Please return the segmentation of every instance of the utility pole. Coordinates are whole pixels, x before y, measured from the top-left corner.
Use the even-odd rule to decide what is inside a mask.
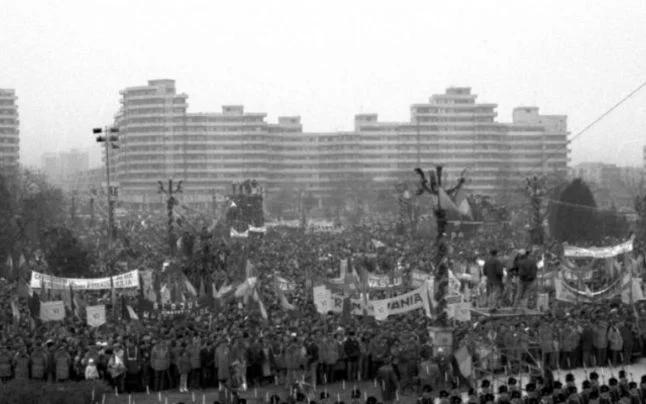
[[[525,190],[530,202],[531,215],[530,234],[530,240],[533,245],[542,245],[544,242],[544,238],[543,223],[544,215],[542,211],[542,200],[546,195],[545,182],[544,178],[534,176],[530,178],[526,178],[526,183]]]
[[[449,273],[446,259],[449,251],[449,247],[446,242],[447,213],[446,208],[442,206],[442,197],[448,195],[454,195],[464,184],[465,178],[461,176],[456,186],[445,191],[442,186],[442,180],[443,166],[435,166],[435,172],[429,170],[429,179],[427,180],[423,171],[419,168],[415,169],[421,180],[417,194],[421,195],[426,192],[434,196],[436,200],[436,206],[434,206],[437,227],[435,264],[436,270],[435,280],[437,289],[435,297],[438,304],[438,316],[439,324],[447,325],[446,308],[446,299],[448,288]]]
[[[168,225],[168,232],[169,252],[170,256],[174,256],[176,252],[176,244],[173,226],[174,222],[173,209],[177,202],[173,194],[178,193],[182,193],[182,180],[178,181],[175,187],[173,185],[173,180],[169,178],[167,188],[164,187],[164,183],[162,181],[158,181],[159,185],[159,193],[163,193],[168,195],[167,203]]]
[[[92,133],[96,135],[96,143],[104,143],[105,149],[106,173],[107,194],[108,208],[108,225],[107,223],[108,231],[108,251],[111,247],[114,234],[114,202],[112,197],[113,191],[111,188],[110,177],[110,150],[120,147],[115,143],[119,141],[117,133],[120,131],[117,127],[109,127],[107,126],[103,128],[94,128]]]

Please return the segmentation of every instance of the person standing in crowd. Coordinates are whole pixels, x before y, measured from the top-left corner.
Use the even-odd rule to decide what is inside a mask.
[[[491,249],[489,258],[485,262],[483,268],[483,272],[486,278],[487,305],[490,309],[494,309],[498,307],[503,290],[503,286],[504,270],[502,262],[498,258],[498,251],[495,249]]]
[[[59,346],[54,355],[55,366],[56,370],[56,382],[63,382],[69,379],[71,362],[71,358],[65,343],[64,343]]]
[[[190,372],[190,387],[194,389],[199,389],[204,387],[201,385],[202,373],[202,361],[201,354],[202,346],[199,338],[196,334],[192,339],[190,344],[187,348],[190,360],[191,369]]]
[[[93,358],[89,358],[84,374],[85,380],[95,380],[99,379],[99,372]]]
[[[29,373],[30,359],[27,350],[26,346],[22,345],[19,348],[13,361],[14,365],[14,375],[15,379],[20,380],[29,380]]]
[[[178,355],[177,362],[179,377],[179,392],[188,392],[188,378],[192,368],[191,363],[191,359],[189,351],[186,345],[182,344],[179,351]]]
[[[530,251],[527,251],[520,259],[518,262],[518,275],[519,279],[518,292],[514,306],[517,307],[528,308],[528,301],[531,293],[535,285],[538,270],[536,261],[532,256]]]
[[[320,358],[322,366],[322,380],[325,384],[334,382],[334,369],[338,360],[338,351],[336,343],[333,338],[326,333],[325,332],[321,338],[320,349]]]
[[[6,346],[0,346],[0,381],[4,383],[8,382],[12,377],[12,358],[10,353]],[[5,341],[1,341],[0,344],[5,344]]]
[[[124,385],[126,368],[123,362],[123,357],[119,355],[118,346],[114,346],[112,350],[107,350],[106,352],[109,356],[107,367],[108,373],[110,377],[111,385],[114,388],[119,392],[124,392]]]
[[[171,387],[171,383],[169,370],[170,366],[170,355],[167,343],[163,340],[156,341],[158,342],[153,341],[153,347],[151,353],[151,364],[154,374],[154,391],[161,391],[162,389]]]
[[[346,361],[347,376],[346,377],[348,381],[356,381],[357,379],[359,366],[358,366],[361,353],[360,344],[355,335],[354,331],[350,331],[344,343],[344,350]]]
[[[306,369],[309,374],[310,380],[311,385],[316,389],[317,383],[317,371],[319,363],[319,348],[316,342],[316,340],[313,334],[310,334],[307,339],[305,347],[306,351],[306,359],[307,367]]]
[[[557,367],[558,361],[558,355],[554,345],[555,339],[555,332],[551,316],[547,315],[545,321],[542,320],[538,328],[538,337],[539,345],[542,355],[542,361],[544,366],[549,366],[553,368]]]
[[[385,360],[384,366],[379,367],[377,379],[380,388],[383,404],[392,404],[396,400],[399,383],[392,364],[392,359],[389,355]]]
[[[563,324],[562,328],[558,332],[559,347],[561,351],[561,367],[567,369],[571,369],[574,367],[578,366],[579,361],[576,354],[578,348],[581,340],[581,336],[578,331],[576,325],[572,319],[568,318]]]
[[[124,357],[126,370],[125,381],[124,383],[127,391],[129,392],[142,390],[141,385],[141,356],[139,348],[131,339],[127,339]]]
[[[620,364],[621,362],[620,358],[623,351],[623,340],[619,329],[619,325],[615,323],[610,325],[608,330],[607,337],[611,354],[611,358],[610,359],[613,365],[616,366]]]
[[[609,326],[607,322],[600,317],[596,323],[593,327],[594,338],[593,342],[595,350],[595,358],[596,360],[594,364],[596,366],[603,366],[607,363],[608,335],[608,330]]]
[[[217,378],[219,384],[224,385],[229,378],[230,374],[230,351],[226,339],[222,338],[216,343],[215,356],[215,366],[217,370]]]
[[[581,343],[582,361],[582,365],[586,367],[592,367],[596,363],[594,350],[595,346],[595,332],[591,322],[587,320],[584,320],[581,329],[581,338],[580,336]]]
[[[40,340],[37,339],[35,345],[36,345],[31,354],[31,378],[35,380],[45,380],[46,376],[47,362],[48,358],[44,348],[42,346]]]
[[[628,365],[632,363],[632,358],[634,349],[635,341],[636,330],[634,328],[634,323],[631,321],[622,321],[619,327],[620,334],[622,338],[623,342],[623,356],[622,361],[624,365]]]

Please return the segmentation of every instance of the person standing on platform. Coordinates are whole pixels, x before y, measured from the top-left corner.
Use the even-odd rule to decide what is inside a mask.
[[[498,307],[503,290],[503,279],[504,275],[503,264],[498,258],[496,249],[492,249],[490,252],[490,256],[486,261],[483,267],[483,272],[486,278],[487,294],[487,304],[490,309],[494,309]]]

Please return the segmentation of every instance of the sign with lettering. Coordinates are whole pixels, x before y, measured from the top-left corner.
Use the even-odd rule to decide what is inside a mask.
[[[55,290],[67,290],[71,287],[75,290],[106,290],[111,289],[113,283],[115,289],[136,288],[140,287],[139,278],[139,270],[134,270],[112,277],[111,283],[111,277],[95,278],[65,278],[48,275],[33,271],[31,276],[30,287],[38,289],[43,288]]]

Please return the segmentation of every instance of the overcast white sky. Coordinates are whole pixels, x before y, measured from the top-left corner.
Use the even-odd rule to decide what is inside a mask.
[[[38,166],[42,152],[90,147],[98,158],[90,128],[109,123],[118,106],[119,90],[157,78],[175,78],[179,91],[189,94],[189,112],[219,111],[222,104],[244,104],[247,110],[268,113],[271,121],[279,115],[301,114],[306,131],[350,130],[355,112],[377,112],[382,120],[408,120],[410,105],[452,85],[471,86],[481,101],[498,102],[500,119],[509,120],[513,106],[538,105],[543,113],[568,115],[570,132],[577,132],[646,79],[646,2],[642,0],[602,1],[436,1],[264,0],[254,1],[78,0],[50,1],[15,0],[3,3],[0,30],[0,88],[15,88],[19,97],[22,163]],[[646,88],[573,144],[572,162],[603,161],[626,165],[641,164],[642,148],[646,141]]]

